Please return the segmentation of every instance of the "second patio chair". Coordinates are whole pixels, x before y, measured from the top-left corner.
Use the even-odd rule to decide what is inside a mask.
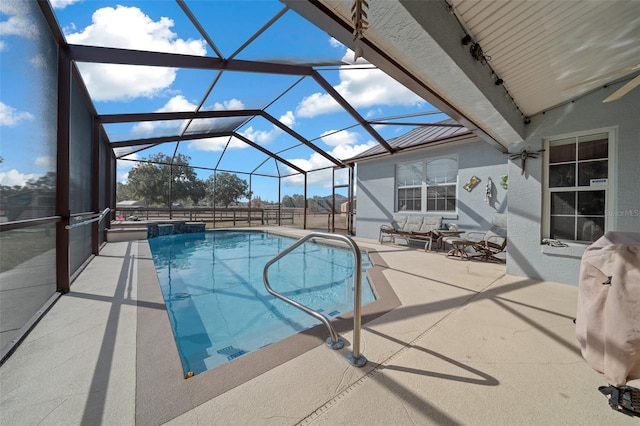
[[[473,242],[470,246],[476,253],[469,256],[480,260],[489,261],[503,262],[506,260],[500,254],[504,252],[507,244],[507,215],[500,213],[494,213],[492,222],[492,226],[486,233],[476,232],[469,232],[464,237],[466,241]]]

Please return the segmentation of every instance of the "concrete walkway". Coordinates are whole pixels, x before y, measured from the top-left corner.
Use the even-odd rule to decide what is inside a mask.
[[[62,296],[0,370],[0,425],[98,425],[168,424],[183,425],[278,425],[289,424],[402,425],[428,424],[475,425],[637,424],[637,420],[613,411],[596,388],[606,382],[582,360],[574,333],[577,287],[505,275],[504,265],[448,259],[445,254],[358,239],[359,246],[377,251],[383,265],[382,271],[402,305],[363,325],[362,353],[369,359],[365,368],[354,368],[345,360],[349,347],[334,352],[317,340],[310,349],[220,393],[210,389],[244,374],[243,358],[259,364],[261,357],[242,357],[226,365],[226,377],[212,371],[184,380],[174,346],[165,343],[167,316],[162,301],[142,295],[157,278],[147,270],[148,248],[146,241],[109,243],[73,284],[71,293]],[[151,385],[167,378],[167,385]],[[352,335],[348,332],[342,335],[350,343]]]

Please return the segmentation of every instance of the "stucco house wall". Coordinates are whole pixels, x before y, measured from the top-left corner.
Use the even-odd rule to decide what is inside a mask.
[[[603,99],[622,85],[618,83],[533,117],[527,128],[528,135],[521,145],[512,147],[511,152],[517,152],[523,148],[533,151],[543,149],[545,139],[582,132],[613,129],[615,133],[614,142],[614,157],[609,159],[614,162],[614,176],[608,176],[612,182],[609,196],[613,198],[607,212],[611,226],[608,231],[640,232],[640,89],[634,90],[619,100],[609,103],[602,103]],[[542,155],[538,160],[527,159],[526,174],[521,176],[520,160],[509,161],[509,215],[508,219],[509,237],[507,272],[515,275],[578,285],[581,257],[588,244],[571,244],[567,247],[551,247],[540,243],[545,236],[542,228],[543,216],[544,164]]]
[[[401,212],[408,215],[427,215],[442,216],[445,223],[456,223],[461,230],[476,231],[483,231],[490,228],[493,212],[507,212],[507,190],[500,186],[500,175],[507,174],[507,156],[478,139],[472,141],[460,142],[414,150],[410,152],[357,162],[356,185],[357,208],[356,213],[356,236],[368,238],[378,238],[380,226],[384,224],[389,225],[395,212],[395,176],[396,164],[456,154],[458,161],[457,202],[457,212],[453,214]],[[480,183],[469,193],[462,186],[474,175],[481,179]],[[491,203],[485,202],[485,186],[489,177],[493,181]]]

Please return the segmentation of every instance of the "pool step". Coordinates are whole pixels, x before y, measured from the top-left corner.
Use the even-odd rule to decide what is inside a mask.
[[[226,363],[244,355],[250,352],[243,349],[237,348],[231,345],[220,349],[216,349],[215,347],[209,348],[205,351],[210,355],[202,360],[207,369],[213,368]]]

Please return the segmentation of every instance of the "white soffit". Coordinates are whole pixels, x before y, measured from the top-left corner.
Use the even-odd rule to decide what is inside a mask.
[[[631,76],[640,69],[640,0],[576,1],[555,0],[531,1],[449,0],[457,16],[474,40],[479,43],[486,55],[491,57],[489,63],[499,76],[526,116],[531,116],[571,100],[605,85]]]

